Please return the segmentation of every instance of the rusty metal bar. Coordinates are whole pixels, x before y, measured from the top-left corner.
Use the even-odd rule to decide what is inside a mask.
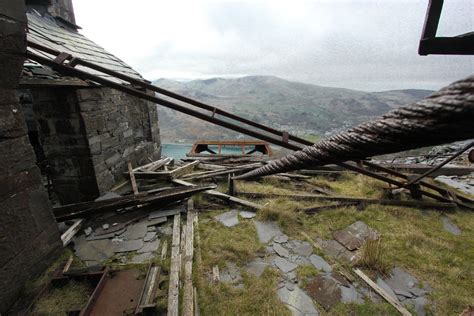
[[[460,151],[452,156],[433,168],[406,183],[404,187],[407,187],[418,182],[420,180],[431,174],[450,162],[459,156],[474,145],[474,142],[471,142],[460,150]]]

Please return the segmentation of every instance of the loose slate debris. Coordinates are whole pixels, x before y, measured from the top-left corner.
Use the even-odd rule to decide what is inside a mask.
[[[149,220],[164,218],[178,214],[185,211],[183,207],[179,207],[181,208],[168,209],[162,210],[158,210],[153,212],[149,214]]]
[[[288,236],[286,235],[278,235],[280,236],[276,236],[273,240],[274,242],[279,243],[284,243],[288,242]]]
[[[314,254],[309,257],[311,263],[316,269],[321,270],[328,273],[332,271],[332,267],[321,257],[317,255]]]
[[[127,252],[136,251],[140,249],[144,246],[144,242],[141,240],[126,240],[128,241],[123,241],[119,243],[116,244],[115,249],[114,251],[117,253],[123,252]]]
[[[273,248],[278,255],[285,258],[289,258],[290,254],[289,251],[279,244],[278,243],[274,243],[273,246]]]
[[[461,231],[459,227],[451,221],[448,217],[444,216],[441,217],[441,218],[443,225],[444,230],[454,235],[460,235],[462,231]]]
[[[341,244],[334,240],[329,240],[319,239],[318,237],[317,241],[318,243],[321,247],[323,252],[327,255],[337,259],[341,261],[349,263],[353,261],[356,258],[356,254],[348,250],[343,246]]]
[[[155,240],[150,242],[145,242],[142,248],[136,251],[139,253],[154,252],[158,250],[160,244],[160,240],[158,239]]]
[[[289,290],[286,286],[282,286],[277,292],[280,300],[290,309],[293,315],[304,316],[308,315],[313,315],[318,316],[319,312],[314,305],[310,297],[296,285],[293,290]]]
[[[296,264],[291,262],[286,259],[280,257],[276,257],[273,261],[273,262],[283,273],[287,273],[292,271],[296,269],[299,266]]]
[[[130,262],[133,263],[138,264],[147,262],[151,261],[154,257],[152,253],[146,252],[147,253],[143,253],[136,255],[132,258]]]
[[[391,297],[396,301],[399,302],[397,295],[395,293],[389,285],[380,278],[378,278],[376,282],[376,284],[380,287]]]
[[[309,256],[311,255],[313,251],[313,247],[307,242],[302,242],[302,243],[293,248],[292,251],[297,254],[303,256]]]
[[[152,241],[156,236],[156,232],[147,232],[143,238],[143,241],[146,242]]]
[[[147,233],[147,223],[146,221],[143,221],[132,224],[128,226],[126,232],[121,236],[124,238],[128,240],[140,239],[144,237]]]
[[[283,234],[280,229],[278,225],[274,222],[267,222],[255,221],[255,225],[257,230],[257,234],[260,242],[264,243],[265,244],[269,243],[275,236],[278,236]]]
[[[270,266],[270,262],[269,264],[265,259],[260,258],[256,258],[255,260],[249,263],[245,266],[245,270],[249,273],[252,274],[257,277],[260,277],[266,268]]]
[[[101,240],[87,241],[83,234],[75,239],[74,243],[75,253],[80,259],[84,261],[88,261],[101,262],[108,259],[114,255],[114,246],[110,239]]]
[[[322,275],[318,275],[310,282],[306,288],[310,296],[318,302],[322,306],[327,310],[331,309],[335,305],[341,301],[341,288],[338,282],[334,279],[329,276]]]
[[[221,270],[220,273],[220,280],[221,282],[230,284],[237,288],[243,288],[243,284],[242,282],[243,280],[240,273],[240,269],[237,267],[235,263],[230,262],[226,262],[226,267]]]
[[[228,227],[232,227],[238,224],[239,223],[238,216],[238,211],[236,210],[232,210],[214,217],[217,221],[221,222],[224,226]]]
[[[377,234],[375,230],[372,229],[363,222],[362,221],[358,221],[341,230],[334,232],[333,235],[334,239],[351,251],[358,249],[363,245],[368,238],[376,238]]]
[[[239,214],[242,218],[246,219],[250,219],[255,217],[256,215],[256,213],[255,212],[247,211],[240,211]]]

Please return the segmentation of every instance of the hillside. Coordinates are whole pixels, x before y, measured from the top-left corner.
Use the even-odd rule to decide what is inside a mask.
[[[327,135],[359,123],[371,117],[383,114],[393,108],[413,102],[428,95],[433,91],[410,89],[369,93],[361,91],[339,88],[326,87],[284,80],[276,77],[268,76],[249,76],[235,79],[226,79],[218,78],[181,82],[165,79],[161,79],[154,82],[158,86],[204,102],[256,121],[300,136],[311,137],[318,135]],[[180,141],[190,142],[200,138],[216,139],[240,137],[236,133],[170,110],[159,107],[161,133],[163,142],[175,142]]]

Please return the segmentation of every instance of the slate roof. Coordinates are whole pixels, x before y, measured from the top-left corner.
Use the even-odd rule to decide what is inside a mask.
[[[74,56],[93,63],[100,65],[104,67],[138,79],[144,79],[141,75],[124,62],[69,26],[60,20],[48,15],[42,15],[35,10],[31,10],[27,11],[28,27],[27,39],[31,41],[61,52],[66,52]],[[79,65],[75,68],[118,82],[122,82],[121,80],[110,77],[110,76]],[[28,47],[28,50],[37,54],[53,59],[53,56],[41,51]],[[24,68],[32,67],[32,61],[26,60]]]

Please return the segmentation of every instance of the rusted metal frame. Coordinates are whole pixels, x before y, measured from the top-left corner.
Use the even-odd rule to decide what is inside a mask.
[[[106,267],[103,272],[103,274],[98,283],[87,303],[84,309],[82,310],[81,311],[79,315],[82,316],[89,316],[95,303],[105,285],[109,272],[109,267]]]
[[[362,161],[363,165],[371,168],[403,179],[408,180],[408,176],[404,174],[394,170],[372,163],[368,161]],[[425,181],[420,181],[419,183],[420,185],[437,192],[443,196],[450,196],[451,192],[446,189],[432,184]],[[458,194],[454,194],[459,201],[470,203],[474,203],[474,200],[468,198]],[[397,182],[403,185],[396,184],[396,185],[403,188],[404,182]],[[472,208],[471,205],[467,207]],[[466,206],[465,204],[462,205]]]
[[[407,187],[418,182],[420,180],[431,174],[458,157],[467,150],[473,146],[474,146],[474,142],[471,142],[460,150],[460,151],[450,157],[438,165],[424,173],[413,179],[409,181],[405,184],[405,187]]]
[[[204,120],[233,130],[280,146],[292,150],[299,150],[303,147],[285,142],[287,134],[289,138],[303,145],[312,145],[312,142],[300,138],[289,134],[286,132],[281,132],[230,113],[221,110],[217,111],[220,114],[255,127],[257,127],[274,134],[278,135],[282,135],[282,139],[277,139],[262,133],[209,116],[203,113],[151,95],[147,94],[143,92],[88,73],[62,64],[58,64],[50,59],[35,54],[27,51],[27,57],[40,63],[45,64],[59,71],[62,71],[74,76],[93,81],[150,101],[172,109]],[[151,90],[173,97],[181,101],[186,102],[204,109],[212,110],[216,108],[157,87],[147,83],[107,69],[82,60],[77,61],[82,65],[100,71]],[[350,166],[350,169],[374,178],[390,183],[391,179],[358,167]],[[41,49],[45,47],[34,43],[34,48]],[[335,163],[346,168],[348,164],[344,163]],[[55,50],[47,49],[48,54]],[[438,201],[441,197],[434,195]]]

